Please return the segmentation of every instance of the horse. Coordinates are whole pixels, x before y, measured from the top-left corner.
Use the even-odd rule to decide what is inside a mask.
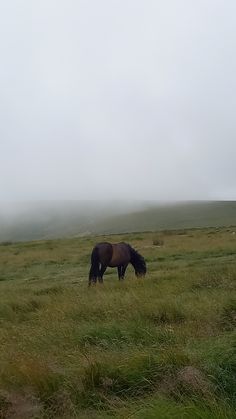
[[[109,267],[117,267],[119,281],[124,279],[126,270],[129,263],[134,267],[136,277],[145,276],[147,270],[145,261],[143,257],[134,249],[128,244],[123,242],[122,243],[112,244],[107,242],[98,243],[93,249],[91,256],[91,266],[89,274],[89,287],[92,283],[96,284],[98,278],[99,283],[103,283],[103,276],[108,266]]]

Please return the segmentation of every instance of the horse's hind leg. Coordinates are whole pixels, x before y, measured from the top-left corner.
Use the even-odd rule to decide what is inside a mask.
[[[106,270],[107,266],[103,265],[101,265],[101,269],[100,269],[98,277],[99,283],[103,283],[103,276]]]
[[[89,273],[89,277],[88,286],[91,286],[91,283],[94,282],[94,278],[93,267],[91,266]]]
[[[97,281],[97,277],[99,276],[99,268],[98,270],[97,266],[91,265],[90,271],[89,274],[89,279],[88,286],[92,286],[90,285],[93,284],[95,285]]]
[[[89,274],[89,285],[90,287],[91,283],[96,284],[97,279],[99,275],[99,252],[97,247],[95,246],[92,252],[91,257],[91,266]]]

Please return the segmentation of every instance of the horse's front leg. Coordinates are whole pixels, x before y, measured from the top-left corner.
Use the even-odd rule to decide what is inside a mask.
[[[124,264],[126,265],[122,265],[121,270],[121,279],[124,280],[125,273],[127,268],[128,264]]]
[[[122,278],[122,266],[119,266],[117,267],[118,277],[120,281]]]

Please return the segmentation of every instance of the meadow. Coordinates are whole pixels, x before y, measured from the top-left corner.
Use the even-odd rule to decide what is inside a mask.
[[[236,419],[236,227],[223,227],[114,235],[16,243],[7,242],[0,244],[0,418],[158,418]],[[128,268],[126,279],[122,282],[118,282],[116,269],[108,269],[104,277],[104,284],[88,288],[87,281],[91,251],[95,243],[104,240],[113,242],[127,241],[146,258],[148,272],[144,280],[135,278],[132,267]]]

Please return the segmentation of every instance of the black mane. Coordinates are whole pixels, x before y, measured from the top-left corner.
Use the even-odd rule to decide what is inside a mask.
[[[133,248],[129,245],[127,244],[128,248],[129,247],[131,255],[131,259],[130,261],[133,266],[135,270],[135,274],[138,276],[143,275],[145,275],[147,270],[146,265],[146,263],[142,255],[141,255]]]

